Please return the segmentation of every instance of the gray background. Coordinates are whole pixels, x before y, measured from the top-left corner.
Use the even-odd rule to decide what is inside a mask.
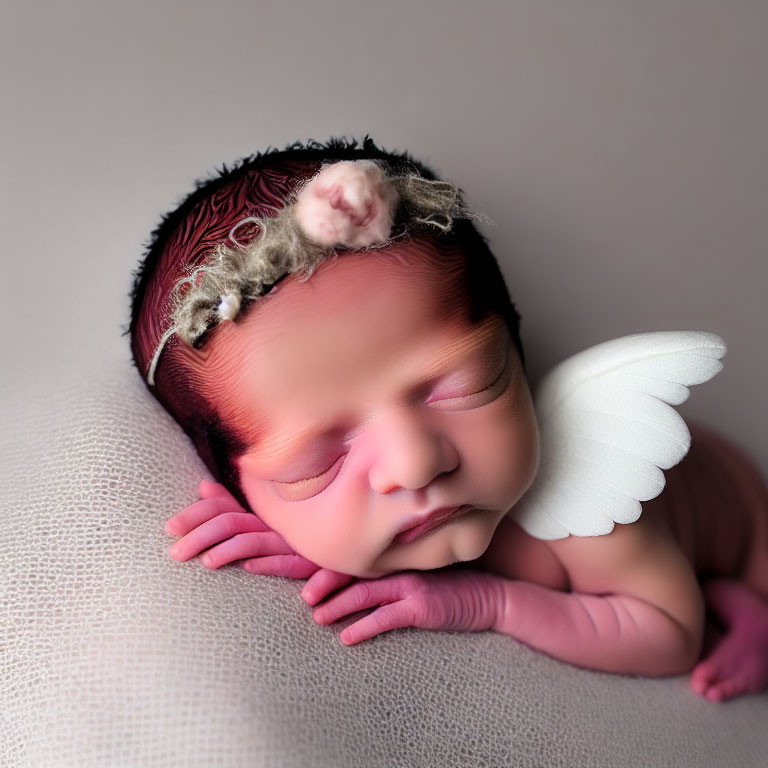
[[[563,357],[611,337],[652,330],[708,330],[720,334],[730,347],[723,374],[694,392],[681,411],[686,418],[710,424],[748,450],[768,470],[766,427],[768,240],[768,2],[655,1],[385,2],[111,2],[4,3],[0,12],[0,140],[3,299],[0,303],[4,378],[24,386],[56,387],[56,369],[96,364],[111,367],[128,363],[128,294],[143,245],[157,222],[203,176],[243,155],[297,140],[371,136],[387,149],[406,149],[464,188],[470,203],[490,214],[498,226],[484,226],[520,310],[532,382]]]

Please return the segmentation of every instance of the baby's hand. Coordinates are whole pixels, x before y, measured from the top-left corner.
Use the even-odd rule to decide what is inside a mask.
[[[499,584],[501,580],[494,575],[478,571],[458,570],[449,568],[431,572],[411,571],[391,574],[375,580],[360,580],[332,597],[314,610],[313,617],[318,624],[330,624],[364,609],[375,608],[372,612],[344,629],[339,636],[344,645],[351,645],[392,629],[412,626],[431,630],[480,631],[492,629],[496,622],[503,597]]]
[[[322,569],[316,564],[299,555],[279,534],[272,530],[256,515],[245,510],[223,485],[202,480],[199,489],[201,500],[192,504],[167,521],[165,531],[172,535],[183,536],[170,549],[171,556],[180,561],[187,561],[207,549],[199,558],[206,568],[213,569],[237,560],[244,560],[241,567],[248,572],[296,578],[306,578]]]

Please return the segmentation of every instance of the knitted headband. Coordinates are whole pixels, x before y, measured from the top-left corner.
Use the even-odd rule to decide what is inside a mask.
[[[383,247],[406,235],[411,226],[423,225],[448,232],[455,218],[471,218],[493,223],[486,215],[472,210],[462,202],[460,191],[450,182],[429,180],[415,174],[393,175],[384,163],[368,159],[327,163],[312,177],[299,184],[286,198],[283,209],[274,208],[276,216],[264,218],[250,216],[241,220],[229,231],[229,243],[217,243],[203,263],[188,271],[172,288],[168,328],[160,340],[149,365],[146,382],[153,387],[155,370],[163,348],[173,334],[198,349],[205,342],[207,332],[220,322],[234,320],[246,303],[264,296],[279,279],[289,274],[300,273],[300,279],[307,280],[321,262],[337,255],[335,249],[367,250]],[[236,231],[247,222],[258,225],[257,236],[246,245],[238,243]]]

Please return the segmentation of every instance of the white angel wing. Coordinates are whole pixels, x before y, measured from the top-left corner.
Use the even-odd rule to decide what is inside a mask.
[[[529,534],[540,539],[603,535],[612,532],[615,522],[630,523],[640,518],[642,502],[656,497],[666,485],[663,471],[677,464],[689,451],[691,438],[684,420],[671,406],[684,402],[690,394],[689,386],[705,382],[722,370],[721,359],[727,351],[724,341],[713,333],[672,331],[636,334],[604,342],[570,357],[551,370],[542,381],[534,399],[541,440],[541,459],[537,476],[525,495],[508,513]]]

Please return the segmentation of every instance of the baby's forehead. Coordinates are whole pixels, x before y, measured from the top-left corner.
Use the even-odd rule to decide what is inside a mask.
[[[225,348],[230,356],[243,355],[247,346],[263,357],[282,359],[290,368],[290,358],[299,356],[305,364],[323,354],[331,362],[341,357],[353,361],[364,358],[373,344],[382,357],[427,338],[430,344],[440,333],[453,336],[472,332],[474,324],[468,322],[466,285],[457,254],[427,241],[416,241],[380,250],[346,253],[320,265],[307,281],[294,274],[285,278],[267,295],[257,300],[233,323],[223,323],[217,331],[216,347]],[[331,354],[337,346],[340,354]]]
[[[473,328],[437,324],[409,335],[406,330],[388,335],[371,326],[356,329],[347,336],[344,328],[333,329],[325,338],[316,334],[296,337],[287,345],[262,354],[255,348],[239,358],[236,368],[221,391],[227,419],[233,419],[249,431],[257,430],[248,443],[260,442],[264,434],[288,436],[300,444],[304,435],[323,431],[324,427],[357,423],[366,413],[386,405],[401,404],[426,397],[439,381],[453,391],[483,386],[494,377],[505,362],[512,345],[502,320],[492,318]]]
[[[343,316],[354,308],[364,312],[381,297],[386,295],[393,315],[404,305],[416,302],[425,308],[455,310],[442,313],[450,317],[467,296],[462,264],[466,257],[457,247],[441,246],[427,239],[398,242],[385,249],[343,253],[321,264],[306,282],[297,275],[289,275],[278,285],[278,293],[291,297],[285,299],[281,308],[286,323],[290,316],[300,323],[307,313],[323,313],[327,316]]]
[[[349,254],[320,267],[305,283],[292,276],[274,293],[255,303],[236,323],[223,323],[216,332],[209,362],[219,380],[220,406],[241,425],[296,418],[298,424],[341,412],[346,404],[390,399],[390,395],[412,389],[461,366],[482,376],[482,365],[493,367],[507,352],[510,340],[502,318],[493,315],[478,323],[467,322],[456,276],[414,259],[412,254],[389,252],[385,261],[374,252]]]

